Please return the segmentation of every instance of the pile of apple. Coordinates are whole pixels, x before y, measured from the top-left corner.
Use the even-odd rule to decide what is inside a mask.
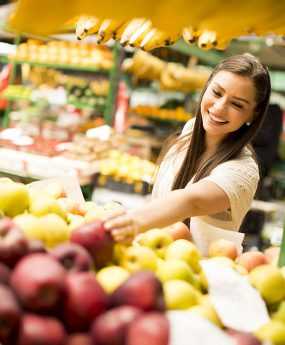
[[[267,340],[275,345],[285,344],[285,270],[277,267],[278,249],[272,248],[264,252],[249,252],[239,255],[234,244],[226,240],[218,240],[210,244],[208,260],[214,260],[232,268],[246,277],[259,292],[266,304],[271,317],[270,321],[252,334],[227,329],[222,323],[211,301],[208,291],[208,282],[200,264],[202,257],[198,249],[190,240],[189,229],[182,224],[163,229],[153,229],[138,236],[131,245],[115,243],[100,219],[109,209],[117,206],[99,207],[93,203],[78,205],[66,197],[58,185],[37,191],[7,179],[0,179],[0,209],[4,217],[0,221],[0,344],[26,345],[170,345],[171,328],[166,311],[171,310],[188,310],[205,318],[232,336],[236,345],[258,345]]]

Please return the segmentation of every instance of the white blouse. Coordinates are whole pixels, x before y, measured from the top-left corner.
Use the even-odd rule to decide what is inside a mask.
[[[195,236],[198,242],[205,242],[200,249],[206,254],[208,245],[212,240],[216,239],[216,235],[224,238],[233,236],[238,239],[238,245],[240,252],[243,234],[234,234],[224,230],[238,231],[243,219],[250,207],[256,191],[259,179],[259,170],[250,150],[248,148],[244,148],[239,157],[220,164],[211,171],[210,175],[202,179],[211,181],[224,190],[230,201],[230,209],[224,212],[209,216],[192,217],[190,226],[192,235],[195,242]],[[156,180],[153,189],[152,196],[155,198],[164,196],[170,191],[176,175],[183,160],[186,150],[173,154],[174,149],[171,149],[163,161],[157,174]],[[181,135],[189,133],[193,130],[195,119],[191,119],[184,127]]]

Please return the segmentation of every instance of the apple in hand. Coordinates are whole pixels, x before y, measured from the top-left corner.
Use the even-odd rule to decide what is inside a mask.
[[[9,218],[4,218],[0,220],[0,262],[4,263],[10,267],[12,267],[16,264],[19,259],[28,253],[28,242],[20,228]]]
[[[64,312],[65,324],[73,331],[79,332],[88,330],[92,321],[99,315],[107,309],[108,303],[108,296],[96,279],[94,272],[71,272],[67,274],[65,282]]]
[[[62,264],[66,270],[71,271],[77,272],[84,271],[89,271],[92,266],[92,259],[90,255],[87,250],[83,247],[77,244],[73,243],[64,243],[50,250],[49,254]]]
[[[258,338],[256,338],[253,334],[246,332],[239,331],[232,329],[228,329],[227,332],[232,338],[234,340],[234,344],[237,345],[262,345]]]
[[[149,248],[137,245],[136,246],[132,246],[127,248],[123,254],[121,262],[120,261],[121,266],[130,272],[136,272],[142,270],[148,270],[155,271],[157,267],[157,264],[158,258],[154,251]]]
[[[31,254],[21,259],[14,269],[11,275],[11,285],[22,304],[28,309],[37,311],[53,309],[58,303],[62,297],[64,286],[64,281],[66,273],[62,265],[49,255],[47,254],[38,253],[34,254]]]
[[[221,238],[210,243],[208,250],[208,256],[211,257],[222,256],[227,257],[233,260],[235,260],[238,255],[238,251],[236,246],[234,242],[224,239]]]
[[[12,291],[7,285],[0,284],[0,344],[8,345],[12,343],[13,338],[17,332],[21,316],[21,310],[15,297]]]
[[[112,306],[129,305],[133,306],[145,311],[156,310],[164,310],[165,308],[162,285],[158,278],[150,271],[140,271],[133,274],[124,282],[111,294],[110,298]]]
[[[73,333],[75,334],[70,334],[68,337],[65,345],[94,345],[94,343],[92,343],[91,337],[89,334],[85,333]]]
[[[139,235],[137,239],[137,243],[143,246],[148,247],[154,251],[159,257],[163,258],[164,256],[166,247],[173,241],[171,235],[167,232],[162,229],[152,229],[148,231]]]
[[[137,318],[138,316],[142,314],[141,310],[135,307],[125,305],[110,310],[97,317],[93,323],[91,329],[92,339],[95,344],[104,345],[123,345],[125,344],[128,328],[131,322]]]
[[[107,265],[112,262],[113,256],[113,252],[114,242],[112,238],[110,233],[106,231],[104,225],[103,221],[99,220],[95,220],[89,223],[84,224],[73,230],[71,236],[71,242],[78,244],[86,248],[91,255],[94,261],[96,268],[99,269]]]
[[[22,319],[19,334],[18,345],[36,345],[40,344],[51,345],[65,345],[66,337],[66,333],[63,326],[60,321],[55,318],[33,314],[25,314]]]
[[[165,314],[156,312],[150,312],[142,315],[137,318],[130,324],[127,338],[126,345],[168,345],[170,338],[170,329],[169,322]]]

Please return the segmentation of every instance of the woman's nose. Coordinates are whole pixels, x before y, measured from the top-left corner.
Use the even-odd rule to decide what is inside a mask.
[[[220,97],[222,98],[216,99],[213,103],[212,108],[217,111],[225,110],[226,104],[226,99],[225,101],[224,97]]]

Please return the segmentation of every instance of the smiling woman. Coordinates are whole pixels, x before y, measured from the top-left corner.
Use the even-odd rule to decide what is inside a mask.
[[[138,209],[119,215],[111,216],[106,225],[110,230],[114,238],[119,241],[124,241],[126,237],[134,236],[138,232],[142,232],[152,228],[163,227],[179,221],[191,222],[191,232],[193,239],[204,254],[207,254],[208,246],[212,241],[220,237],[228,239],[232,238],[238,243],[239,251],[243,236],[237,232],[255,194],[259,178],[259,170],[254,156],[249,144],[261,125],[269,102],[271,87],[268,70],[253,55],[245,54],[230,57],[221,62],[213,71],[201,95],[195,118],[189,121],[185,126],[180,136],[169,144],[162,153],[161,163],[153,190],[153,201]]]

